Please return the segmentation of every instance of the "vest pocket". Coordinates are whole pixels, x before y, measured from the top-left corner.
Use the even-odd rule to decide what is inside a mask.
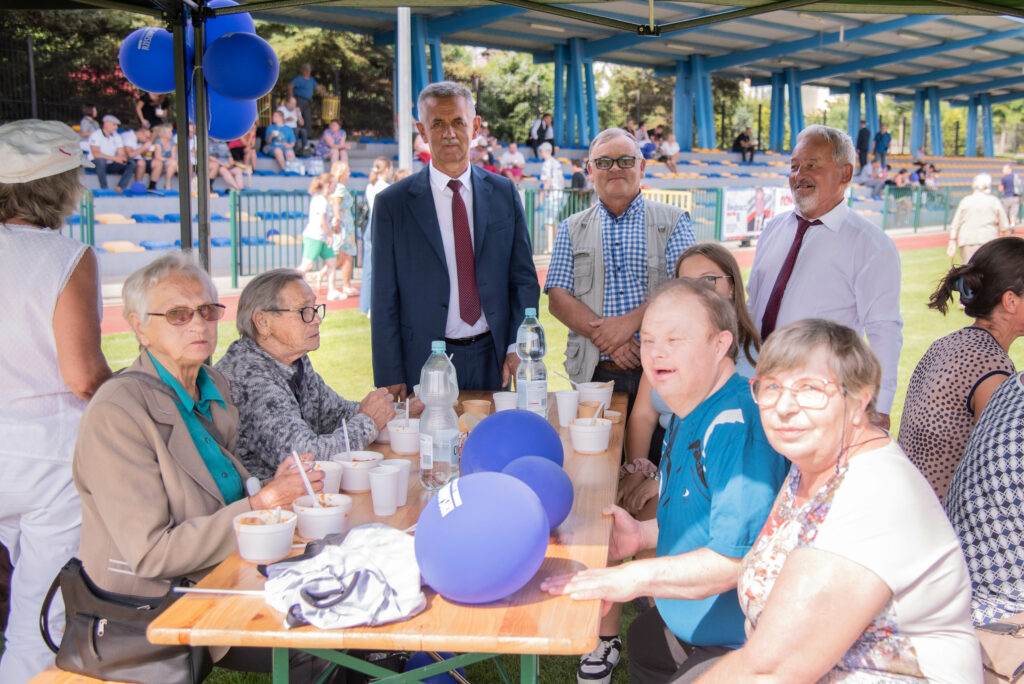
[[[565,354],[566,357],[564,365],[568,375],[574,378],[582,369],[584,358],[583,342],[574,333],[570,332]]]
[[[574,290],[574,296],[578,298],[590,292],[593,287],[594,275],[594,256],[592,252],[588,251],[576,252],[573,256]]]

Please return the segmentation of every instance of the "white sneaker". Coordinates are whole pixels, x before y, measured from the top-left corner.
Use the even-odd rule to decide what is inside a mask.
[[[338,290],[330,290],[327,295],[327,299],[331,301],[336,301],[348,299],[348,295]]]
[[[580,663],[577,675],[577,684],[607,684],[611,682],[613,672],[620,659],[622,646],[619,636],[608,640],[601,638],[593,651],[580,657]]]

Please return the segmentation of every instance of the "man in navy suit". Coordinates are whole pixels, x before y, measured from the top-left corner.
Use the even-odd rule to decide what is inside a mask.
[[[469,142],[478,135],[480,124],[469,89],[450,81],[428,85],[419,95],[417,129],[430,146],[432,160],[426,168],[378,193],[373,210],[372,351],[375,384],[403,397],[418,383],[421,369],[430,352],[431,341],[444,339],[457,371],[460,389],[497,390],[508,385],[519,363],[514,350],[515,337],[526,308],[538,306],[539,286],[521,200],[512,181],[469,164]]]

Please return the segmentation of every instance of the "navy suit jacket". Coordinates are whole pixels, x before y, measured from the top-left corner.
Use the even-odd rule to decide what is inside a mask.
[[[371,330],[374,383],[380,387],[404,382],[409,392],[419,382],[420,371],[430,353],[431,341],[445,339],[450,285],[441,234],[429,180],[429,168],[425,168],[379,193],[374,202],[372,233],[372,305]],[[472,172],[474,250],[476,278],[482,308],[493,338],[496,365],[500,371],[508,345],[513,343],[526,308],[538,306],[540,290],[522,203],[515,185],[508,179],[473,166]]]

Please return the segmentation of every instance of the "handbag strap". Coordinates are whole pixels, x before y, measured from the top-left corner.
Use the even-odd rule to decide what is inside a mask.
[[[39,619],[39,624],[42,638],[47,647],[56,655],[59,649],[57,644],[53,642],[49,629],[49,612],[53,599],[60,584],[62,571],[54,579],[46,594],[42,604]]]

